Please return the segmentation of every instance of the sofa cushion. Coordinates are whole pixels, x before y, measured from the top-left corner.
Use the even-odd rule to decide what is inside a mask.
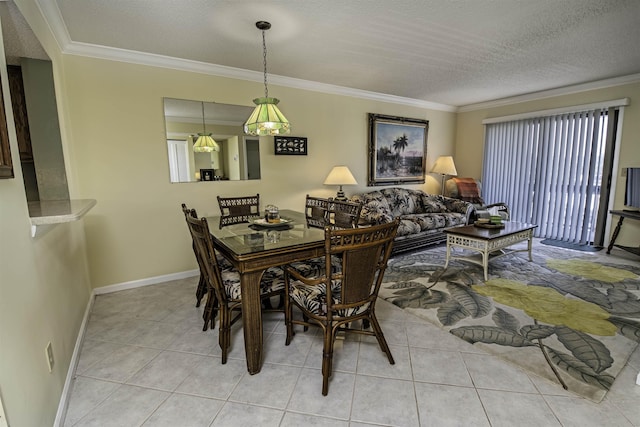
[[[448,210],[443,200],[442,196],[428,194],[424,193],[421,197],[421,201],[423,206],[423,213],[430,213],[447,212]]]
[[[422,231],[431,230],[436,230],[466,224],[466,216],[459,213],[426,213],[422,214],[413,214],[401,216],[401,223],[398,229],[397,235],[401,235],[414,234]]]
[[[362,204],[361,217],[372,224],[378,224],[392,222],[394,219],[391,213],[391,210],[385,196],[379,191],[373,191],[367,193],[352,195],[351,200]]]
[[[389,206],[391,215],[394,217],[409,214],[419,213],[423,211],[422,202],[422,196],[423,192],[419,190],[413,190],[393,187],[391,188],[386,188],[380,191],[381,193],[386,199]]]

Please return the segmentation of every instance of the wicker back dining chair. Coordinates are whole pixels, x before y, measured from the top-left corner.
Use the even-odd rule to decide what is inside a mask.
[[[391,364],[395,363],[375,314],[375,304],[399,224],[399,218],[393,222],[361,228],[335,229],[329,226],[325,227],[325,273],[319,277],[309,278],[302,276],[296,269],[289,266],[285,267],[285,307],[286,345],[289,345],[294,335],[293,325],[313,326],[319,326],[323,332],[323,348],[322,371],[323,379],[322,394],[327,396],[329,378],[332,372],[333,348],[337,332],[344,331],[375,336],[379,345]],[[331,266],[331,257],[340,259],[343,267],[338,271],[334,271]],[[372,330],[356,328],[354,324],[357,320],[368,321]],[[292,318],[294,306],[302,312],[302,320]]]
[[[210,312],[213,307],[209,305],[213,295],[217,298],[220,315],[219,320],[219,343],[222,353],[222,363],[226,364],[231,335],[231,327],[241,316],[242,297],[241,293],[239,272],[233,267],[221,269],[215,254],[214,242],[206,218],[199,219],[190,214],[186,218],[198,255],[202,261],[202,265],[209,290],[209,296],[205,309],[205,313]],[[273,296],[282,295],[284,286],[282,269],[268,268],[263,274],[260,284],[261,299],[267,299]],[[205,317],[205,330],[209,320],[213,328],[214,317]]]
[[[307,221],[307,225],[311,227],[324,228],[327,220],[327,213],[329,205],[329,199],[311,196],[307,194],[305,201],[305,216]]]
[[[200,307],[202,299],[207,292],[208,288],[201,261],[199,257],[198,252],[196,248],[195,243],[192,238],[192,247],[199,267],[200,273],[198,285],[196,291],[196,307]],[[181,207],[186,220],[187,215],[191,215],[195,218],[197,218],[197,214],[195,209],[188,209],[186,204],[182,203]]]
[[[223,197],[217,196],[220,212],[221,212],[220,227],[228,225],[248,222],[260,216],[260,200],[259,193],[255,195],[234,197]]]
[[[340,228],[356,228],[360,219],[360,215],[362,208],[362,204],[359,202],[344,200],[329,199],[327,214],[328,221],[333,227]]]

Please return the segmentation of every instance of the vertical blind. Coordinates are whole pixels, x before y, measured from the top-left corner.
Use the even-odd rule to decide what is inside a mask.
[[[607,139],[608,113],[606,109],[593,109],[588,111],[575,112],[496,123],[486,124],[483,178],[483,196],[487,203],[506,202],[510,207],[512,220],[536,224],[535,236],[581,244],[588,244],[594,241],[603,177],[603,164]]]

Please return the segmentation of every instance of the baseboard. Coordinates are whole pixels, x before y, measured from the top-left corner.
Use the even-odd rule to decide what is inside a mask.
[[[174,280],[178,280],[199,275],[200,273],[198,269],[158,276],[126,282],[95,288],[94,289],[94,294],[99,295],[146,286]]]
[[[84,340],[84,336],[96,295],[106,294],[119,291],[157,284],[169,281],[183,279],[200,275],[199,269],[141,279],[97,288],[94,288],[90,296],[78,334],[69,366],[58,408],[54,422],[54,427],[59,427],[63,425],[66,415],[68,400],[72,391],[72,381],[77,365]]]
[[[81,323],[66,377],[55,420],[53,425],[56,427],[63,426],[66,415],[68,400],[72,390],[72,381],[79,358],[80,353],[84,339],[84,336],[91,311],[95,298],[95,293],[92,292],[85,310],[84,316]]]

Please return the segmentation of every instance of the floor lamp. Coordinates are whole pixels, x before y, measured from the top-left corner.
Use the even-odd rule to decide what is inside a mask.
[[[430,172],[435,173],[441,174],[442,184],[441,194],[444,195],[445,184],[444,175],[457,176],[457,171],[452,156],[440,156],[436,161],[433,167]]]

